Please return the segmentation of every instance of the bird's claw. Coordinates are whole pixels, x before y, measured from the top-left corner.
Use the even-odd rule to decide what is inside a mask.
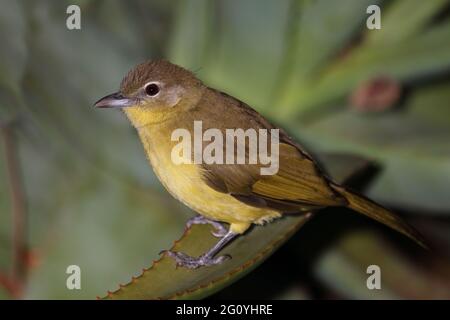
[[[231,259],[231,255],[226,255],[215,257],[210,256],[205,254],[198,257],[192,257],[186,254],[181,252],[167,251],[163,251],[160,253],[164,253],[175,260],[177,267],[184,267],[190,269],[196,269],[200,267],[207,266],[211,266],[220,264],[227,260]]]
[[[215,227],[215,231],[212,231],[211,234],[215,237],[220,238],[224,237],[227,233],[228,232],[226,228],[222,226],[219,222],[220,227],[213,226]]]
[[[220,238],[221,238],[226,235],[228,231],[227,230],[221,223],[206,218],[200,215],[197,215],[187,221],[186,226],[188,228],[195,224],[209,224],[213,226],[215,230],[210,233],[215,237]]]

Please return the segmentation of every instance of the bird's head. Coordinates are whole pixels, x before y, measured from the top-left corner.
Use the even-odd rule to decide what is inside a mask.
[[[97,101],[94,106],[98,108],[122,108],[132,122],[135,127],[140,127],[152,123],[157,123],[171,116],[186,110],[195,106],[202,94],[205,87],[199,79],[197,79],[193,73],[183,68],[164,60],[156,60],[142,63],[131,69],[123,79],[121,83],[119,91],[104,97]]]

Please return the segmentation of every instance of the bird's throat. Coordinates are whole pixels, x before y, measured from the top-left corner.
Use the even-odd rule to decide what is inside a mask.
[[[177,110],[155,110],[157,109],[149,110],[145,110],[144,107],[137,106],[135,107],[131,107],[122,109],[134,127],[137,129],[151,125],[159,124],[168,120],[177,115]]]

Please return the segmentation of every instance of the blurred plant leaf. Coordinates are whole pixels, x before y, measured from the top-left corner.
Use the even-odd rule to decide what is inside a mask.
[[[389,76],[404,83],[411,83],[415,80],[441,72],[450,67],[450,42],[446,40],[450,38],[450,21],[446,21],[424,31],[412,39],[406,39],[402,42],[388,45],[371,45],[366,43],[354,49],[346,57],[339,60],[318,79],[311,79],[290,92],[275,115],[282,120],[288,120],[294,114],[301,115],[309,111],[318,114],[329,102],[343,97],[359,83],[377,75]]]
[[[442,282],[437,274],[430,271],[430,263],[425,262],[429,267],[420,267],[386,242],[381,240],[375,233],[367,232],[351,232],[326,252],[317,262],[313,270],[320,280],[337,292],[351,299],[450,299],[450,283]],[[368,290],[366,284],[368,276],[366,268],[371,265],[380,266],[382,283],[381,290]],[[448,262],[441,258],[437,263],[449,267]]]
[[[179,2],[178,21],[172,35],[172,42],[169,55],[172,61],[192,70],[210,86],[218,88],[242,99],[256,107],[261,108],[268,105],[273,87],[277,79],[277,74],[280,67],[290,6],[290,0],[273,1],[269,0],[229,1],[207,1],[191,0]]]
[[[32,31],[32,36],[29,42],[29,51],[38,62],[30,65],[25,78],[24,88],[27,93],[25,97],[28,108],[27,116],[32,119],[43,139],[47,139],[46,146],[61,154],[67,151],[72,152],[82,160],[86,160],[92,164],[97,165],[106,171],[112,171],[118,176],[122,175],[125,179],[142,177],[139,169],[148,167],[146,161],[138,154],[131,151],[140,148],[139,142],[135,140],[127,142],[133,130],[119,112],[99,112],[92,107],[93,102],[108,93],[116,91],[123,76],[136,61],[137,52],[126,50],[118,39],[103,26],[89,20],[83,20],[83,25],[89,32],[72,31],[59,26],[63,21],[64,15],[54,15],[54,12],[65,12],[65,3],[41,2],[32,11],[32,20],[41,27]],[[115,145],[106,141],[114,141],[130,151],[117,152]],[[83,10],[84,15],[96,15],[92,7],[86,6]],[[100,7],[100,14],[105,14],[104,7]],[[44,74],[46,81],[40,81]],[[131,158],[134,153],[139,158]],[[124,168],[131,169],[125,173]]]
[[[449,4],[449,0],[436,0],[432,1],[412,0],[398,0],[392,2],[388,8],[386,13],[382,10],[382,28],[375,32],[367,32],[367,41],[372,45],[379,45],[394,44],[419,33],[434,16],[447,5]]]
[[[16,1],[0,0],[0,6],[3,10],[0,10],[0,39],[8,39],[7,45],[5,42],[0,51],[0,84],[8,87],[14,91],[19,90],[21,81],[25,67],[27,55],[27,48],[25,40],[26,27],[26,23],[20,1]],[[14,36],[10,35],[11,30],[14,30]]]
[[[211,267],[194,270],[183,268],[176,268],[173,259],[164,255],[149,268],[144,270],[140,276],[134,277],[129,284],[121,285],[117,291],[108,293],[107,299],[198,299],[210,295],[237,280],[252,270],[266,259],[304,224],[309,220],[312,214],[286,216],[262,227],[254,227],[248,232],[231,243],[221,254],[230,254],[233,258],[223,264]],[[185,231],[184,235],[179,240],[175,242],[171,250],[184,252],[190,255],[197,256],[203,253],[218,240],[211,235],[211,226],[201,226],[197,225]],[[361,158],[336,154],[323,157],[322,161],[332,176],[338,181],[346,180],[355,173],[366,167],[367,162]]]
[[[166,198],[146,190],[127,186],[120,180],[105,175],[89,166],[82,166],[65,175],[70,183],[54,185],[55,189],[43,204],[32,202],[32,207],[30,224],[32,224],[31,243],[37,254],[38,264],[31,270],[25,299],[39,299],[43,297],[51,299],[89,299],[108,288],[114,288],[113,284],[129,279],[129,270],[137,270],[147,262],[149,253],[157,252],[161,247],[168,246],[173,238],[180,233],[184,217],[182,207],[172,203]],[[67,290],[65,285],[67,275],[64,270],[71,264],[79,265],[82,270],[82,290]]]
[[[0,38],[4,42],[0,51],[0,122],[7,122],[16,119],[22,106],[21,101],[21,83],[25,70],[27,57],[26,32],[26,21],[22,7],[21,2],[17,1],[12,2],[7,0],[0,0],[0,33]],[[11,34],[11,30],[14,30],[14,35]],[[8,38],[8,41],[3,40]]]
[[[359,32],[365,18],[366,8],[372,4],[377,4],[382,1],[364,0],[353,0],[337,1],[320,0],[316,1],[295,1],[299,6],[298,13],[292,16],[293,21],[292,25],[291,36],[288,40],[291,45],[285,54],[284,68],[280,77],[278,98],[275,102],[280,108],[284,108],[291,96],[303,82],[310,78],[315,74],[320,74],[336,54],[349,44],[355,34]]]
[[[300,132],[296,130],[302,138],[324,151],[337,151],[342,150],[363,155],[375,159],[383,164],[384,170],[382,174],[371,187],[371,195],[383,202],[387,202],[402,207],[428,209],[444,214],[450,209],[450,201],[447,191],[450,187],[450,150],[448,146],[450,133],[450,117],[443,116],[449,111],[447,102],[450,98],[450,85],[445,83],[419,90],[409,98],[408,103],[400,110],[373,116],[364,115],[348,111],[332,113],[327,117],[303,126]]]
[[[175,15],[175,22],[173,26],[171,41],[169,46],[170,54],[170,60],[194,71],[203,66],[211,40],[214,35],[213,31],[214,29],[213,19],[214,15],[214,2],[207,0],[189,0],[187,1],[179,1]]]

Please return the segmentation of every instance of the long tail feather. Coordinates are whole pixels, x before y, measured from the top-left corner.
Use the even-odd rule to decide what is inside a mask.
[[[428,248],[421,234],[399,217],[387,209],[376,203],[362,196],[347,190],[343,187],[333,184],[332,187],[339,193],[346,198],[348,202],[347,206],[353,210],[365,215],[405,235],[426,249]]]

